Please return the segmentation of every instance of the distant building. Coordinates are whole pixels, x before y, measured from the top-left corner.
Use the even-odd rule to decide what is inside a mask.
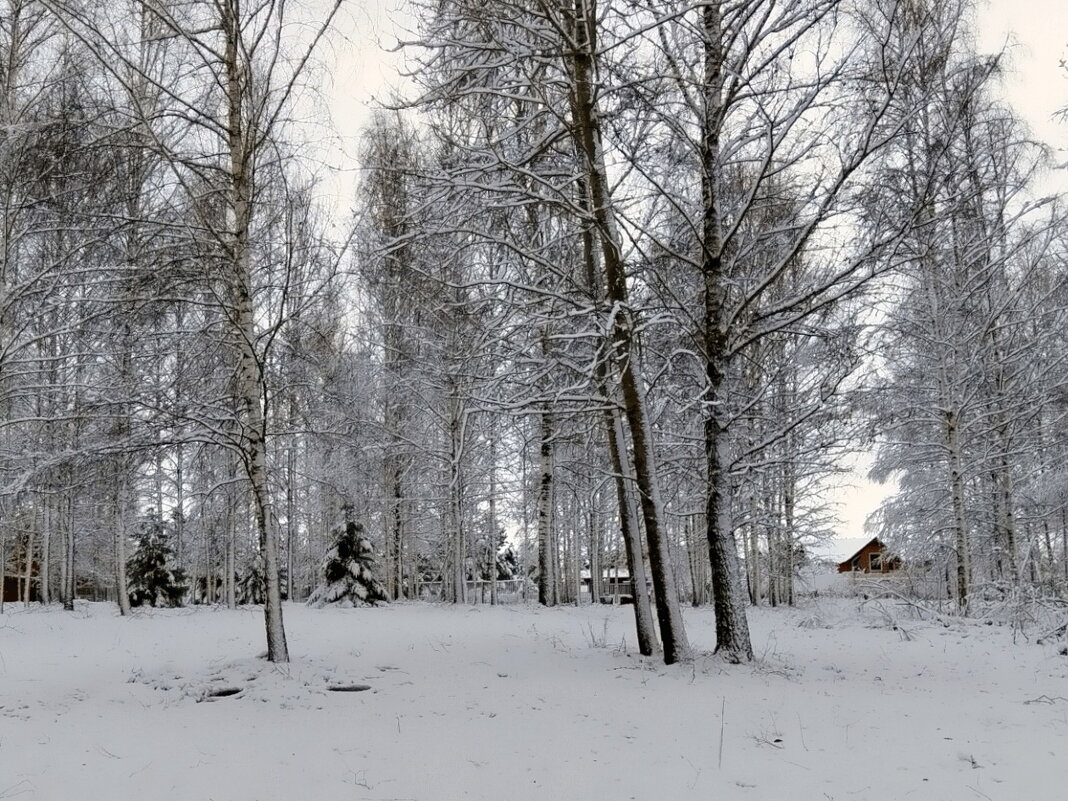
[[[633,603],[633,586],[627,568],[603,568],[601,573],[599,602],[604,603]],[[588,596],[591,590],[592,582],[592,575],[590,569],[582,569],[580,573],[582,587],[581,591]]]
[[[869,574],[884,574],[893,573],[902,569],[903,565],[899,557],[890,553],[882,542],[877,537],[872,539],[852,556],[837,565],[837,572],[842,573],[859,572]]]

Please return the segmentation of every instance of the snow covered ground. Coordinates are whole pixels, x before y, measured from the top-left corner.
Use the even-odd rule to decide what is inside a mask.
[[[828,598],[791,610],[755,610],[751,617],[758,662],[732,666],[704,654],[691,666],[667,667],[635,656],[628,608],[459,607],[407,604],[371,609],[284,609],[293,663],[278,668],[256,657],[265,647],[259,610],[148,610],[123,620],[108,605],[82,605],[73,613],[11,604],[0,620],[0,800],[65,801],[69,799],[263,801],[524,799],[598,801],[699,799],[801,801],[937,800],[1064,801],[1068,796],[1068,661],[1059,644],[1041,646],[1000,626],[915,621],[900,607]],[[714,620],[708,610],[686,610],[690,638],[698,649],[712,647]],[[364,692],[330,692],[329,686],[369,684]],[[241,690],[230,697],[210,697],[218,689]]]

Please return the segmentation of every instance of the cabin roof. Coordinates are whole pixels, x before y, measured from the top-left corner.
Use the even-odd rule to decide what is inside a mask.
[[[869,549],[874,545],[880,550],[884,550],[885,546],[879,539],[878,537],[873,537],[853,554],[844,560],[838,563],[839,567],[847,566],[851,564],[853,560],[859,557],[864,551]]]

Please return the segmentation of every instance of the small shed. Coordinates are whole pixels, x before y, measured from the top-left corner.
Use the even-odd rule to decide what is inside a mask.
[[[633,601],[633,585],[627,568],[612,567],[601,570],[600,591],[600,596],[597,600],[603,603],[612,603],[618,598],[621,603],[628,603]],[[580,575],[582,588],[581,592],[588,595],[591,591],[592,581],[592,575],[590,569],[582,569]]]
[[[24,596],[25,581],[24,577],[20,576],[4,575],[2,589],[3,602],[17,602],[22,600]],[[34,602],[39,600],[38,595],[38,581],[36,576],[33,576],[30,585],[30,601]]]
[[[875,536],[851,557],[838,564],[837,569],[839,573],[861,572],[868,574],[884,574],[896,572],[902,568],[902,563],[899,557],[890,553],[881,541]]]

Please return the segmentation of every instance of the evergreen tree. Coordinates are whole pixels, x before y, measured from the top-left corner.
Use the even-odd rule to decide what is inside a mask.
[[[235,592],[237,603],[241,605],[254,604],[263,604],[266,598],[267,586],[262,557],[256,556],[245,572],[235,576]],[[279,569],[279,579],[283,586],[281,596],[283,600],[288,600],[288,594],[285,589],[288,572],[284,567]]]
[[[507,542],[505,534],[501,531],[499,537],[495,563],[496,569],[496,580],[501,581],[514,579],[520,575],[520,569],[518,556],[513,547]]]
[[[323,561],[321,571],[322,577],[321,582],[308,599],[308,605],[319,608],[331,603],[341,606],[352,606],[362,602],[373,605],[380,601],[385,602],[388,598],[384,587],[375,575],[376,562],[371,544],[364,534],[362,525],[352,520],[352,506],[346,505],[343,509],[344,523],[335,530],[335,544],[327,553]]]
[[[155,511],[151,511],[140,522],[136,549],[127,562],[127,574],[130,603],[134,606],[180,606],[186,590],[184,572],[173,566],[174,551],[168,543],[169,535],[167,525]]]

